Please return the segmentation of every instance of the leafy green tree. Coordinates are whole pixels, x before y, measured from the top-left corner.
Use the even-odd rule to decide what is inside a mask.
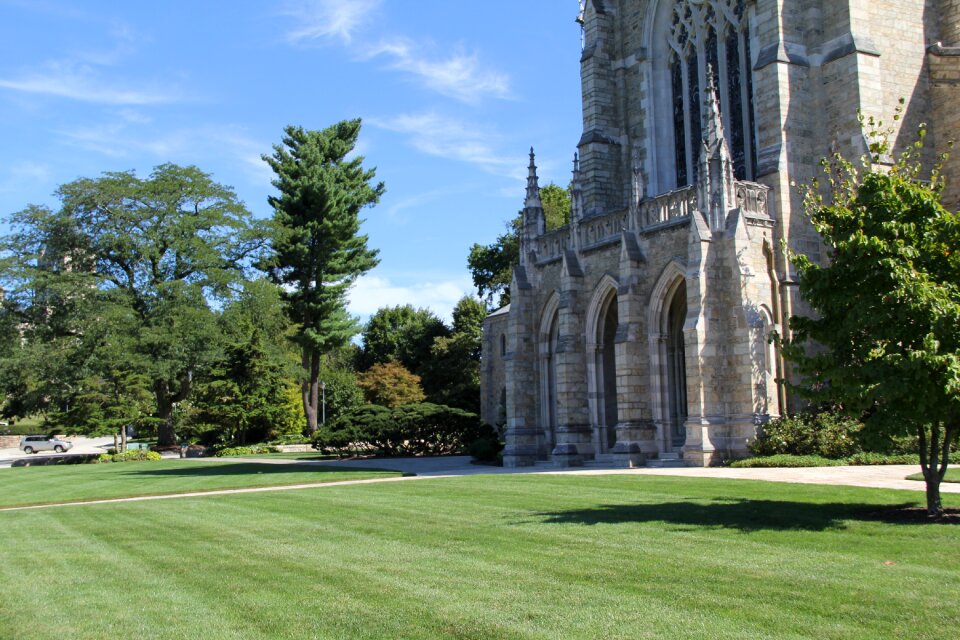
[[[203,416],[202,421],[216,425],[224,441],[236,445],[267,440],[279,435],[278,426],[284,424],[287,419],[287,404],[285,400],[289,380],[284,376],[283,363],[271,358],[264,346],[264,340],[260,330],[256,329],[249,338],[229,345],[222,360],[213,369],[209,380],[201,386],[199,396],[194,404]]]
[[[328,422],[364,403],[364,393],[358,383],[357,375],[350,369],[338,364],[333,358],[325,361],[321,367],[320,378],[325,386],[324,392],[326,401],[325,409],[326,421]]]
[[[361,371],[368,370],[374,365],[395,362],[399,363],[408,370],[421,376],[429,362],[431,349],[435,338],[449,335],[449,330],[440,318],[428,309],[416,308],[409,304],[400,306],[380,308],[368,321],[361,334],[363,345],[358,355],[357,369]]]
[[[430,386],[436,390],[427,396],[431,402],[459,408],[479,414],[480,404],[480,360],[482,345],[482,322],[487,313],[484,304],[474,297],[464,296],[453,309],[453,333],[448,337],[436,337],[432,349],[430,363],[426,373],[424,387]]]
[[[473,281],[481,298],[490,306],[496,295],[498,308],[509,304],[510,299],[509,286],[512,279],[512,266],[519,264],[519,233],[522,211],[506,225],[506,231],[497,238],[495,242],[489,245],[472,244],[467,261]],[[552,230],[569,224],[571,213],[571,202],[568,190],[551,183],[540,189],[541,201],[544,209],[546,228]]]
[[[925,177],[920,160],[923,141],[922,131],[920,141],[902,153],[890,169],[873,168],[889,152],[886,134],[871,134],[871,153],[859,167],[837,155],[823,165],[829,181],[830,199],[826,201],[814,185],[808,193],[806,210],[829,250],[829,264],[822,267],[801,254],[791,256],[799,272],[801,293],[814,309],[817,317],[792,317],[793,340],[787,343],[785,353],[807,377],[813,397],[841,403],[846,412],[865,414],[867,430],[888,437],[913,432],[919,440],[921,465],[926,484],[927,508],[931,516],[943,515],[939,487],[947,469],[949,449],[960,429],[960,252],[960,216],[944,209],[939,200],[943,181],[938,167]],[[827,349],[808,349],[812,342]]]
[[[384,406],[392,409],[402,405],[421,402],[426,398],[420,383],[420,377],[412,373],[396,361],[382,364],[375,364],[366,372],[358,376],[358,384],[363,390],[367,401],[372,404]]]
[[[268,199],[274,210],[274,234],[270,253],[261,264],[275,283],[284,287],[283,296],[289,318],[296,326],[295,340],[301,351],[301,364],[304,374],[301,391],[308,432],[317,430],[320,395],[319,378],[323,355],[346,344],[359,330],[357,322],[346,312],[346,295],[356,278],[377,265],[376,251],[367,248],[367,236],[359,233],[361,209],[376,204],[384,191],[383,182],[374,184],[375,170],[363,169],[363,157],[346,158],[355,148],[361,125],[360,119],[338,123],[326,129],[309,131],[293,126],[286,127],[282,144],[275,145],[273,156],[262,156],[276,174],[273,184],[281,193]]]
[[[80,179],[60,187],[56,193],[62,204],[58,211],[33,205],[11,217],[12,233],[3,239],[4,261],[0,268],[8,296],[22,316],[27,355],[39,372],[33,390],[25,380],[28,403],[42,410],[47,397],[58,411],[66,410],[72,396],[82,392],[81,381],[89,376],[88,365],[104,352],[92,337],[100,334],[91,328],[106,324],[114,327],[113,340],[123,342],[125,352],[143,368],[135,373],[149,377],[161,446],[176,443],[173,415],[177,405],[189,396],[195,376],[211,361],[219,346],[212,300],[230,297],[232,286],[244,277],[245,266],[263,246],[263,233],[230,188],[217,184],[198,168],[163,164],[144,180],[130,172],[108,173],[97,179]],[[101,362],[92,368],[106,370]]]

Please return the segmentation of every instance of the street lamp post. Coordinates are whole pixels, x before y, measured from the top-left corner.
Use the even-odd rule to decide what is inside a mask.
[[[321,424],[325,424],[325,390],[326,386],[325,382],[321,381],[320,385],[322,394],[322,419]]]

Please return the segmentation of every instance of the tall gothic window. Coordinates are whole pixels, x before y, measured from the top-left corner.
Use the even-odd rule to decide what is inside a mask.
[[[668,40],[671,49],[670,60],[677,187],[691,184],[696,181],[701,137],[701,88],[707,85],[707,72],[712,72],[714,85],[718,90],[720,108],[727,140],[733,160],[736,179],[744,180],[755,179],[757,158],[754,124],[750,42],[748,25],[747,0],[680,0],[675,4],[672,25]]]

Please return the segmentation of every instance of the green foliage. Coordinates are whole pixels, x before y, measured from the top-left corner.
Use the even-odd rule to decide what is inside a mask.
[[[846,465],[846,461],[826,458],[815,455],[800,455],[779,454],[775,455],[749,458],[733,461],[729,466],[735,468],[775,468],[779,467],[786,468],[840,466]]]
[[[866,415],[866,429],[889,437],[917,433],[922,466],[927,475],[928,504],[931,514],[940,514],[939,483],[947,468],[947,453],[960,426],[960,252],[960,215],[945,210],[939,201],[943,184],[939,164],[926,176],[921,161],[924,130],[916,144],[906,149],[888,169],[873,170],[873,165],[889,154],[888,132],[879,130],[883,125],[869,120],[870,155],[863,158],[859,167],[838,155],[823,163],[830,199],[826,200],[815,183],[807,192],[806,207],[811,221],[829,250],[829,265],[818,265],[802,254],[790,256],[799,274],[800,292],[816,313],[815,317],[792,317],[793,339],[786,341],[784,352],[811,384],[805,391],[815,398],[838,404],[848,413]],[[807,348],[813,342],[827,348],[815,351]]]
[[[506,224],[506,231],[497,238],[495,242],[489,245],[472,244],[467,261],[474,285],[480,298],[492,306],[495,295],[497,299],[496,307],[502,307],[509,303],[510,297],[509,287],[512,279],[512,268],[519,263],[519,232],[522,222],[522,211],[515,218]],[[556,229],[569,224],[571,215],[571,202],[569,190],[552,183],[540,188],[540,193],[545,219],[545,226],[548,231]]]
[[[363,329],[362,336],[363,345],[357,357],[357,371],[366,371],[375,365],[396,362],[417,375],[421,375],[430,358],[430,351],[436,337],[446,337],[450,332],[441,319],[428,309],[418,309],[409,304],[401,306],[380,308],[369,320]]]
[[[288,400],[289,379],[284,376],[284,363],[270,357],[264,346],[264,339],[259,329],[255,329],[247,340],[232,343],[226,347],[223,358],[212,367],[209,378],[200,388],[195,404],[194,420],[216,426],[223,442],[241,444],[271,439],[280,433],[276,427],[290,422],[290,404]]]
[[[480,438],[470,443],[466,449],[466,453],[479,462],[489,463],[498,461],[501,457],[500,455],[504,447],[498,436],[495,433],[490,436]]]
[[[230,297],[232,286],[244,276],[244,269],[263,246],[263,233],[231,189],[215,183],[200,169],[167,164],[157,167],[146,180],[130,172],[107,173],[96,179],[80,179],[60,187],[56,193],[62,205],[58,211],[32,205],[11,217],[12,233],[4,238],[0,277],[6,294],[5,313],[13,316],[24,329],[21,345],[0,359],[1,383],[14,402],[4,410],[19,415],[50,411],[68,421],[70,408],[86,404],[76,418],[84,428],[100,431],[142,413],[142,391],[147,388],[154,397],[152,411],[162,445],[175,442],[172,412],[191,393],[192,383],[218,351],[219,342],[210,301]],[[134,387],[130,394],[116,392],[129,383]]]
[[[153,462],[162,460],[161,456],[158,452],[140,449],[135,450],[130,450],[120,453],[109,453],[101,454],[91,462],[96,463],[110,463],[133,462],[140,462],[149,461]]]
[[[420,378],[395,361],[384,364],[376,364],[367,371],[359,376],[357,382],[369,403],[393,409],[405,404],[422,402],[426,397],[420,384]]]
[[[316,431],[318,416],[318,380],[322,355],[345,345],[358,330],[357,322],[346,313],[346,295],[355,279],[378,264],[377,251],[367,248],[367,236],[360,233],[360,210],[377,203],[384,190],[383,183],[373,183],[376,171],[364,169],[362,156],[346,159],[355,147],[360,131],[360,119],[340,122],[326,129],[309,131],[299,127],[286,126],[282,145],[275,145],[273,156],[262,156],[277,176],[272,183],[281,193],[268,199],[274,210],[274,233],[269,254],[261,264],[273,282],[283,287],[283,297],[288,315],[296,327],[295,340],[302,352],[304,410],[309,432]]]
[[[326,421],[334,420],[343,413],[361,405],[365,402],[363,389],[359,386],[357,376],[353,371],[334,361],[325,359],[320,371],[320,379],[325,383],[326,413]]]
[[[405,405],[392,409],[375,405],[364,405],[341,416],[315,435],[314,445],[317,449],[341,452],[356,449],[372,449],[384,455],[440,455],[464,452],[468,444],[484,438],[496,438],[496,432],[488,425],[482,424],[476,414],[449,407],[427,403]]]
[[[253,446],[247,446],[229,447],[220,449],[215,453],[215,457],[236,457],[252,455],[264,455],[278,452],[277,447],[261,445],[255,445]]]
[[[510,287],[513,266],[519,264],[519,239],[518,234],[520,218],[507,224],[506,232],[497,237],[496,241],[489,245],[472,244],[468,255],[467,264],[479,296],[489,305],[493,304],[495,295],[497,298],[496,307],[502,307],[510,303]]]
[[[428,392],[428,398],[431,402],[452,406],[476,413],[480,411],[480,359],[482,347],[482,322],[487,313],[483,303],[472,297],[466,296],[458,302],[453,311],[453,333],[448,337],[439,337],[434,340],[429,363],[423,374],[425,388]]]
[[[863,427],[862,423],[849,417],[825,412],[819,413],[805,413],[772,419],[761,428],[756,438],[748,444],[749,451],[756,456],[771,456],[781,454],[804,456],[818,456],[835,459],[845,458],[858,452],[861,448],[856,436]]]

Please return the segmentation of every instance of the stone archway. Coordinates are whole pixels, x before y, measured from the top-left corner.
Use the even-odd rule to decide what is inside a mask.
[[[678,452],[683,448],[685,437],[685,423],[688,417],[685,327],[688,312],[687,303],[686,266],[681,260],[675,259],[666,265],[652,292],[648,312],[651,394],[651,411],[656,430],[657,449],[660,454]]]
[[[674,450],[679,450],[684,444],[686,437],[685,424],[688,416],[687,403],[687,377],[686,373],[684,328],[687,312],[687,294],[685,282],[681,280],[673,291],[664,317],[665,341],[665,358],[663,376],[666,382],[665,395],[666,415],[669,432],[667,442]]]
[[[599,456],[610,452],[617,442],[617,426],[619,421],[617,382],[618,363],[616,351],[616,339],[619,328],[618,289],[617,282],[609,273],[603,277],[595,289],[586,313],[587,381],[588,400],[594,449],[594,454]]]
[[[557,351],[559,340],[559,298],[554,294],[548,302],[541,317],[538,347],[539,355],[539,390],[538,419],[540,426],[540,435],[538,445],[538,458],[548,459],[556,444],[556,435],[558,423],[557,400]]]
[[[611,295],[602,311],[602,322],[598,323],[599,329],[596,354],[597,360],[596,369],[598,396],[597,426],[596,441],[600,453],[605,453],[614,447],[616,440],[616,426],[618,422],[617,378],[617,366],[615,342],[619,325],[618,318],[618,305],[616,295]]]

